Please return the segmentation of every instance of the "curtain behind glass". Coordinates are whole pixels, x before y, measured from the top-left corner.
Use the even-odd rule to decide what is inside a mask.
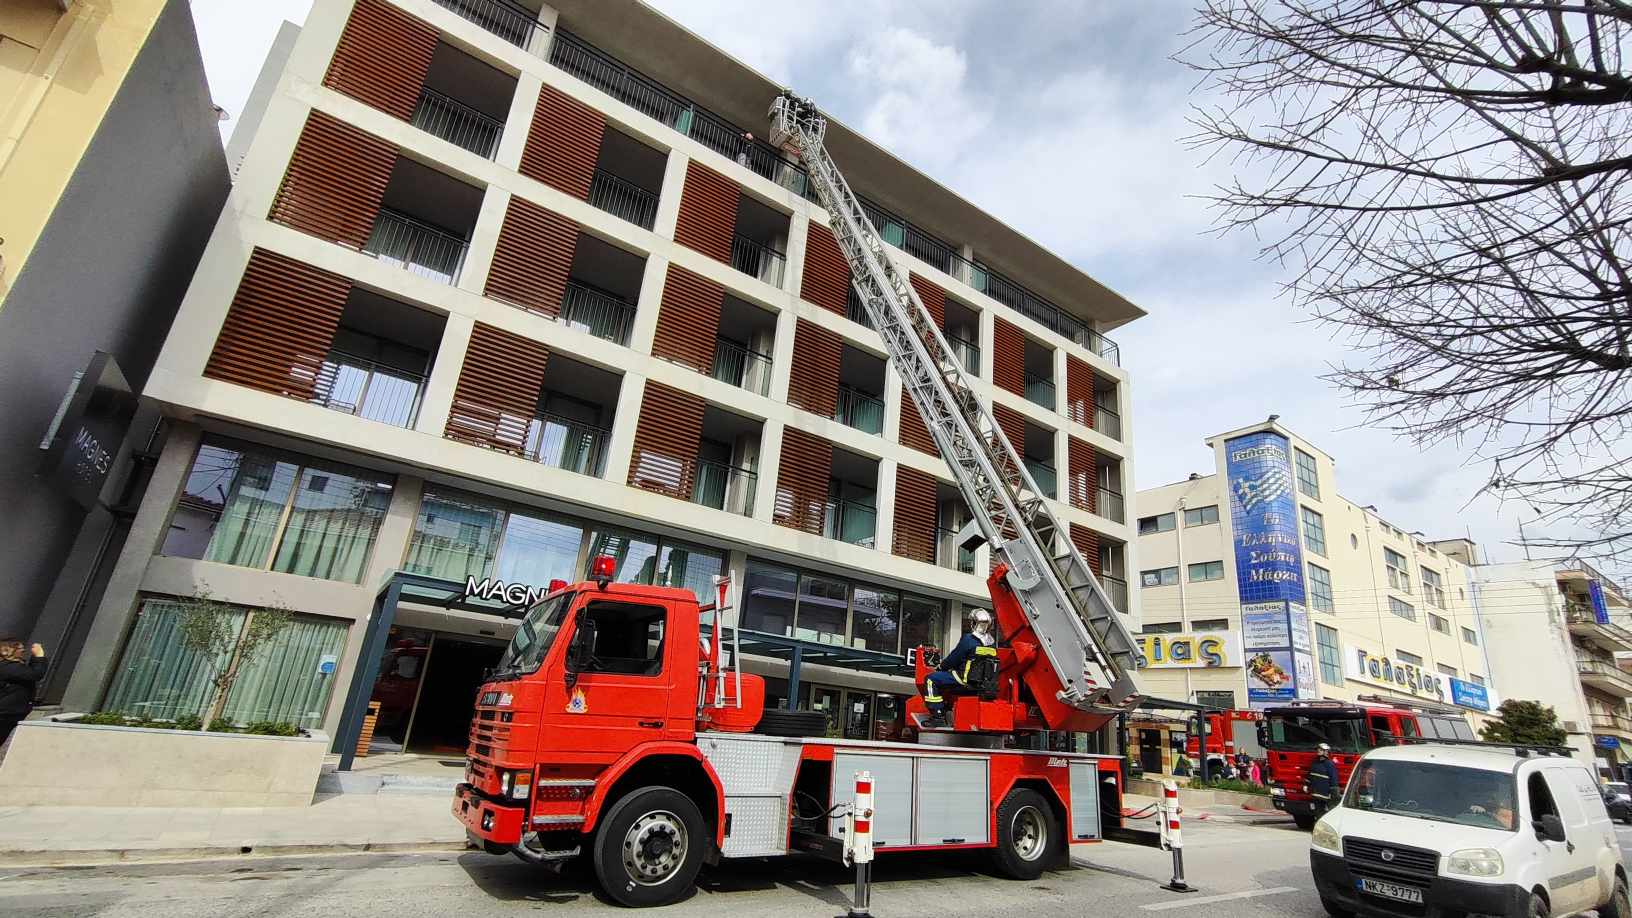
[[[497,556],[504,518],[504,510],[458,497],[440,494],[427,490],[423,498],[404,568],[408,572],[458,581],[471,577],[481,579],[489,576]]]
[[[361,580],[377,532],[388,506],[391,492],[389,483],[373,478],[362,478],[314,465],[306,469],[300,477],[294,504],[272,568],[280,572],[356,583]]]
[[[504,534],[498,557],[497,578],[508,583],[545,587],[554,579],[572,580],[584,531],[576,525],[551,519],[511,512],[505,525]]]
[[[595,558],[604,555],[612,557],[616,565],[615,582],[653,584],[657,569],[658,544],[656,540],[617,530],[598,530],[593,533],[588,557],[585,562],[585,574],[586,578]]]
[[[180,607],[176,602],[149,599],[143,603],[101,710],[160,719],[170,719],[189,714],[202,716],[211,692],[210,679],[227,661],[226,654],[213,658],[188,650],[183,646],[179,627]],[[238,612],[235,621],[241,627],[244,614]]]
[[[254,453],[239,453],[236,473],[232,477],[222,513],[203,560],[257,568],[265,567],[276,537],[278,524],[282,517],[298,473],[297,465]]]
[[[230,692],[223,715],[227,720],[240,725],[261,721],[286,722],[309,729],[320,726],[336,675],[318,672],[324,657],[329,655],[338,661],[347,631],[344,622],[297,616],[241,670]]]

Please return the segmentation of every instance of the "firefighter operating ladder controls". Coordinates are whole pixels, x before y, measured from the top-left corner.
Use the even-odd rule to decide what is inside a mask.
[[[970,387],[961,365],[909,282],[909,275],[884,252],[883,241],[824,147],[826,120],[813,104],[784,90],[771,106],[771,142],[803,161],[850,269],[852,282],[974,518],[959,536],[965,548],[988,542],[1007,571],[1006,578],[1058,681],[1057,700],[1072,709],[1102,713],[1129,710],[1139,699],[1133,677],[1137,655],[1134,643],[1103,590],[1001,428]]]

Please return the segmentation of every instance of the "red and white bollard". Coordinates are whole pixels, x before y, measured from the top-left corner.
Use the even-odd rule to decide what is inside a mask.
[[[1163,798],[1161,802],[1159,814],[1161,821],[1161,840],[1163,845],[1173,853],[1173,876],[1169,883],[1159,887],[1176,892],[1195,892],[1195,888],[1186,884],[1183,873],[1181,820],[1177,786],[1175,782],[1169,780],[1163,782]]]
[[[854,904],[847,912],[847,918],[870,918],[870,874],[874,851],[871,824],[874,813],[873,802],[873,782],[870,771],[862,771],[855,774],[854,800],[848,820],[850,830],[847,834],[845,857],[856,865]]]

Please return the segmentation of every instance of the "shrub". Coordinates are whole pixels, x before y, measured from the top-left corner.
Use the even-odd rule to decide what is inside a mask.
[[[291,737],[298,735],[298,731],[294,724],[284,722],[259,721],[250,724],[242,731],[246,734]]]
[[[198,715],[194,714],[188,714],[177,717],[174,723],[175,729],[181,730],[196,731],[201,730],[203,726],[202,718]]]
[[[1190,782],[1188,786],[1193,789],[1206,789],[1267,796],[1270,792],[1268,787],[1248,781],[1237,779],[1214,779],[1205,781],[1197,779]]]
[[[129,718],[121,712],[98,712],[82,715],[76,723],[87,725],[109,725],[126,726]]]
[[[233,724],[224,718],[218,717],[210,722],[208,726],[208,732],[216,732],[220,733],[237,732]]]

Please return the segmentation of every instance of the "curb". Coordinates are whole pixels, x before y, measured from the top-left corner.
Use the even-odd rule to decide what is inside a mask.
[[[170,848],[141,848],[55,851],[16,849],[0,850],[0,867],[76,867],[167,862],[174,862],[372,853],[422,853],[464,851],[470,850],[466,841],[447,841],[313,844],[280,844]]]

